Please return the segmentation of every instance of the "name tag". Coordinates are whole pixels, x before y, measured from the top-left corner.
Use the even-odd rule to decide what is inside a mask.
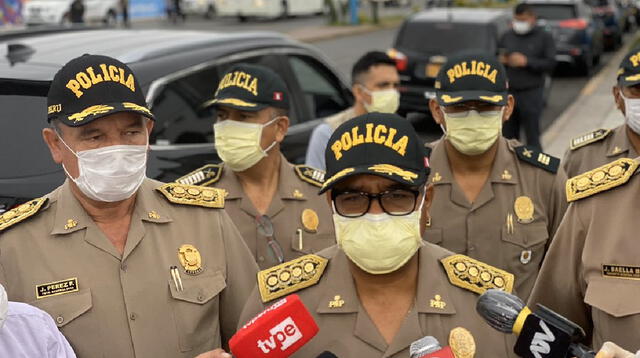
[[[603,276],[616,278],[640,280],[640,266],[628,266],[614,265],[610,265],[602,264],[602,272]]]
[[[68,279],[54,282],[38,285],[36,287],[36,298],[38,299],[65,294],[79,291],[78,280],[77,278],[70,278]]]

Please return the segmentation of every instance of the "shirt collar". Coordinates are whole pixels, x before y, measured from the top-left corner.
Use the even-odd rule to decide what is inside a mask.
[[[623,125],[613,130],[612,136],[612,140],[609,142],[606,154],[607,157],[617,156],[624,153],[630,153],[630,148],[632,148],[627,135],[626,130],[626,125]]]

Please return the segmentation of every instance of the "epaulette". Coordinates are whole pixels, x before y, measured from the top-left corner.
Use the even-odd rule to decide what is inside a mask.
[[[294,168],[296,173],[300,179],[313,185],[319,187],[323,187],[325,172],[319,169],[304,165],[295,165]]]
[[[552,173],[556,173],[559,167],[560,163],[560,159],[536,150],[532,148],[525,146],[520,146],[514,148],[518,158],[521,160],[530,164],[548,171]]]
[[[213,208],[224,208],[225,190],[216,188],[180,184],[178,183],[167,183],[156,189],[166,197],[168,201],[178,204],[199,206]]]
[[[512,293],[514,282],[514,275],[508,272],[471,258],[461,254],[457,254],[441,259],[441,260],[450,282],[454,285],[482,295],[487,289],[499,289],[509,293]]]
[[[607,137],[611,133],[611,129],[597,129],[597,130],[584,134],[578,137],[572,139],[570,143],[570,150],[574,150],[592,143],[600,141]]]
[[[177,179],[176,182],[181,184],[190,185],[194,185],[207,186],[216,183],[220,178],[223,171],[223,164],[208,164],[204,166],[195,170],[188,174]]]
[[[612,162],[569,179],[566,183],[566,191],[567,201],[570,202],[591,196],[595,194],[627,183],[631,177],[636,171],[639,165],[636,160],[628,158],[621,158]]]
[[[0,232],[36,214],[47,201],[47,198],[38,198],[25,203],[19,206],[0,215]]]
[[[318,282],[323,274],[328,262],[327,259],[316,255],[310,254],[295,259],[259,272],[257,276],[259,289],[262,300],[265,303],[275,299],[314,285]]]

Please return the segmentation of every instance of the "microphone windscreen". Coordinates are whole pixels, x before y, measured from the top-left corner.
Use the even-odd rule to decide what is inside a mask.
[[[512,333],[514,324],[519,314],[525,307],[524,302],[516,296],[500,290],[494,289],[490,289],[481,295],[477,301],[476,310],[481,317],[493,328],[504,333]]]
[[[440,349],[441,347],[437,339],[431,336],[426,336],[410,344],[410,356],[411,358],[423,356],[425,354],[434,352]]]
[[[324,351],[319,355],[315,358],[339,358],[336,355],[331,352],[327,351]]]

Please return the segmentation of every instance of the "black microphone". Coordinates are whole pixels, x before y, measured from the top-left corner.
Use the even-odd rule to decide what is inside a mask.
[[[492,328],[504,333],[512,333],[518,335],[518,339],[514,348],[514,353],[521,357],[528,358],[556,358],[561,357],[594,358],[596,353],[587,347],[577,342],[585,338],[585,333],[581,327],[562,316],[538,303],[536,312],[531,311],[518,297],[500,290],[490,289],[479,297],[476,307],[477,311]]]
[[[324,351],[319,355],[315,358],[339,358],[336,355],[331,352],[327,351]]]

